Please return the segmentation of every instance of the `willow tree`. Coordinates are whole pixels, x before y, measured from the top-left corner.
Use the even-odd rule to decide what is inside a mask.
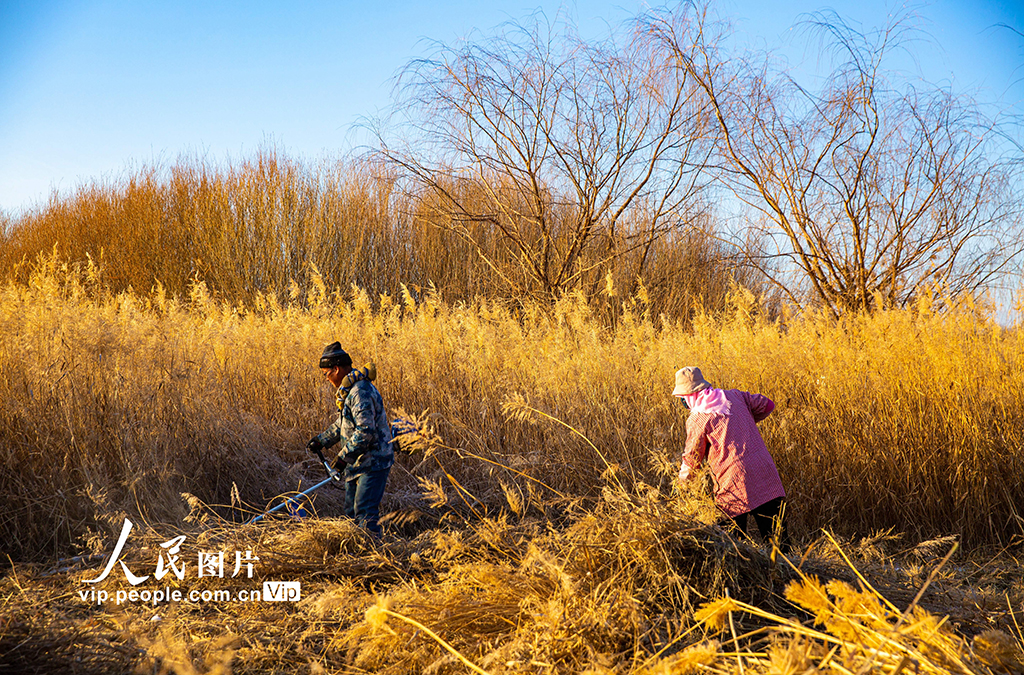
[[[638,32],[618,31],[603,40],[585,40],[572,22],[564,18],[552,24],[539,15],[526,23],[509,23],[493,34],[454,45],[439,44],[432,58],[410,62],[399,78],[397,111],[402,115],[404,144],[382,143],[384,157],[407,172],[424,218],[462,238],[508,291],[546,299],[599,280],[609,265],[629,253],[633,276],[642,272],[653,246],[667,234],[677,234],[706,219],[708,206],[701,193],[709,176],[701,171],[710,152],[711,111],[699,83]]]
[[[805,88],[764,53],[738,57],[725,51],[725,32],[701,9],[688,5],[684,11],[649,14],[638,21],[649,36],[703,92],[717,124],[718,148],[714,162],[719,179],[748,209],[748,234],[771,244],[762,257],[750,257],[797,303],[822,305],[837,316],[846,311],[905,305],[926,288],[954,295],[970,294],[991,284],[1022,252],[1018,165],[1003,156],[1004,135],[976,102],[947,88],[909,80],[888,65],[893,55],[910,48],[915,30],[906,16],[871,34],[857,31],[833,13],[816,13],[806,25],[821,38],[821,53],[833,66],[820,88]]]

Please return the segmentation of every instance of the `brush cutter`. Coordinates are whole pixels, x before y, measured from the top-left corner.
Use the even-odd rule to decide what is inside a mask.
[[[281,504],[249,520],[244,524],[251,524],[257,522],[270,514],[281,510],[287,507],[293,513],[301,510],[301,499],[327,484],[333,481],[342,481],[342,476],[324,457],[320,448],[316,447],[312,449],[327,471],[329,477],[317,484],[293,497],[288,498]],[[401,446],[398,437],[419,431],[418,427],[414,421],[398,418],[392,428],[392,441],[397,451]],[[405,448],[405,452],[411,452],[415,447]]]
[[[245,523],[247,525],[257,522],[262,519],[271,514],[287,507],[291,511],[295,512],[301,510],[301,499],[317,490],[325,485],[334,481],[340,481],[342,477],[325,459],[320,449],[316,449],[315,452],[318,458],[328,472],[328,478],[300,493],[294,497],[287,498],[286,500],[277,506],[259,515],[254,517]]]

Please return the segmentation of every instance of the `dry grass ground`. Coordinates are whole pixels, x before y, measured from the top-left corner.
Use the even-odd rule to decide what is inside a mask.
[[[157,673],[698,673],[994,673],[1020,672],[1024,591],[1017,566],[959,567],[929,565],[926,592],[918,595],[923,581],[892,557],[880,556],[872,542],[838,545],[823,536],[808,559],[793,559],[801,571],[703,521],[706,514],[691,501],[663,498],[650,488],[629,496],[611,488],[594,508],[573,514],[559,528],[536,513],[431,525],[418,533],[374,543],[345,520],[314,519],[245,526],[208,522],[184,527],[183,559],[192,561],[199,550],[252,550],[260,557],[253,579],[197,579],[190,569],[183,581],[158,584],[187,591],[259,588],[262,581],[300,580],[303,598],[297,603],[249,602],[115,603],[115,592],[130,588],[119,573],[98,587],[111,593],[104,604],[82,599],[83,579],[94,578],[102,561],[54,571],[52,566],[19,565],[1,581],[0,672]],[[137,573],[150,573],[159,544],[173,533],[139,532],[124,560]]]
[[[308,295],[258,296],[248,305],[218,301],[199,283],[186,298],[102,291],[95,268],[69,269],[52,260],[0,292],[0,420],[4,471],[0,478],[0,539],[9,564],[0,585],[0,672],[469,672],[604,673],[763,672],[1013,672],[1021,669],[1020,504],[1024,503],[1022,336],[969,305],[938,313],[926,306],[833,322],[813,314],[767,321],[747,294],[734,290],[729,313],[696,317],[689,329],[649,314],[642,295],[629,299],[614,326],[594,319],[592,305],[570,297],[552,309],[491,303],[449,304],[435,296],[370,297],[359,290],[330,290],[315,278]],[[668,394],[674,369],[696,363],[715,384],[765,392],[780,406],[761,426],[789,491],[799,570],[722,530],[701,491],[682,493],[671,483],[683,439],[683,416]],[[337,490],[323,489],[314,504],[321,518],[242,527],[241,520],[277,496],[323,475],[301,448],[326,423],[332,401],[314,365],[322,346],[336,338],[358,361],[378,363],[379,386],[393,413],[407,411],[433,430],[393,470],[384,509],[398,514],[384,543],[376,546],[340,519]],[[260,557],[255,580],[302,580],[304,599],[300,603],[90,604],[77,595],[100,562],[57,564],[69,555],[109,552],[125,516],[140,524],[124,559],[131,568],[151,570],[163,542],[184,533],[183,559],[193,561],[201,549],[252,550]],[[186,590],[238,587],[190,576],[174,584]],[[105,588],[128,588],[117,569]],[[819,534],[823,526],[836,533],[840,546]],[[961,550],[943,563],[954,538]]]

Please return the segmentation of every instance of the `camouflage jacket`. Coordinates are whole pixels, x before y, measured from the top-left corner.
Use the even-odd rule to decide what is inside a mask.
[[[382,398],[379,392],[367,377],[364,371],[354,369],[348,380],[355,380],[346,388],[346,381],[337,389],[336,402],[339,412],[338,419],[317,437],[326,449],[340,442],[344,444],[336,456],[346,464],[346,479],[352,479],[363,473],[386,469],[392,466],[394,457],[390,424],[387,418]]]

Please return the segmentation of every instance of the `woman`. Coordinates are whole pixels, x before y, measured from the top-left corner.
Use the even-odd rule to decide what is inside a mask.
[[[748,514],[753,514],[760,532],[766,540],[778,529],[778,547],[784,553],[788,553],[791,545],[783,523],[785,493],[780,477],[756,424],[775,409],[774,402],[765,396],[734,389],[724,390],[713,388],[697,367],[685,367],[676,372],[673,396],[679,397],[690,411],[686,425],[686,442],[679,478],[684,482],[690,478],[691,472],[707,460],[715,483],[715,502],[745,534]]]

